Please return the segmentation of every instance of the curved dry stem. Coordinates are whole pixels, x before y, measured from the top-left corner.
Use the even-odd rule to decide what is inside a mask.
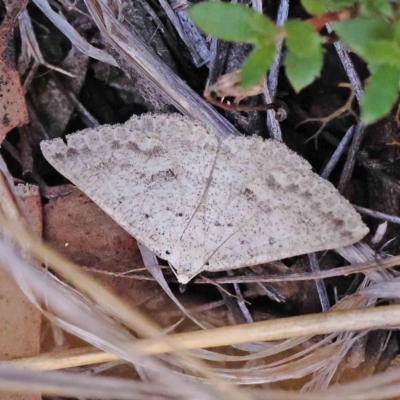
[[[317,148],[317,141],[320,134],[327,125],[333,120],[337,118],[341,118],[350,114],[358,121],[358,116],[352,108],[352,103],[354,99],[355,95],[355,91],[352,85],[347,83],[340,83],[338,87],[345,87],[350,90],[350,94],[345,104],[329,115],[325,117],[317,118],[308,118],[300,122],[296,127],[297,128],[302,125],[309,122],[320,122],[321,126],[316,133],[306,140],[305,144],[315,138]]]

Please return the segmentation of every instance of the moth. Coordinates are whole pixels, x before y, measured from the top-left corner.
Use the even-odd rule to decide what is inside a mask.
[[[194,120],[178,115],[147,115],[133,117],[123,125],[107,125],[94,129],[89,129],[67,136],[67,145],[60,139],[41,142],[41,150],[50,164],[79,188],[130,234],[161,258],[167,260],[181,283],[187,283],[201,271],[220,271],[255,265],[302,254],[347,246],[361,240],[369,231],[348,201],[340,195],[333,185],[312,172],[310,164],[281,143],[256,137],[221,136]]]

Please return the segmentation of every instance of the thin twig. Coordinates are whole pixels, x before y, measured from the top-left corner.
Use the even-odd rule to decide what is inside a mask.
[[[279,40],[276,46],[276,52],[273,63],[270,69],[268,76],[268,85],[271,99],[275,99],[278,83],[279,70],[282,62],[283,54],[283,40]],[[276,24],[279,26],[283,26],[286,22],[288,17],[289,5],[289,0],[280,0],[277,13],[277,17]]]
[[[238,275],[233,277],[217,278],[213,280],[214,284],[250,283],[280,282],[301,281],[323,279],[341,276],[346,276],[359,273],[367,273],[376,270],[381,270],[391,268],[400,265],[400,256],[396,256],[376,261],[376,260],[360,264],[354,264],[324,271],[317,272],[293,273],[285,275],[271,274],[253,275]],[[126,279],[155,280],[153,277],[135,274],[137,275],[123,276],[119,275],[118,277]],[[204,280],[202,276],[191,281],[195,284],[210,284],[211,279]],[[107,271],[103,271],[90,269],[85,269],[91,272],[95,272],[105,274],[114,274]]]
[[[363,123],[358,123],[356,126],[353,138],[343,170],[338,186],[338,192],[343,193],[347,186],[352,176],[356,160],[356,156],[359,150],[362,141],[364,137],[365,127]]]
[[[353,206],[354,208],[361,213],[367,215],[371,216],[378,219],[390,222],[397,224],[400,224],[400,217],[387,214],[377,211],[372,210],[362,207],[354,205]]]
[[[185,9],[190,5],[186,0],[182,0],[174,3],[173,7],[178,17],[181,24],[182,28],[186,35],[193,48],[201,58],[202,62],[195,66],[199,67],[206,63],[208,63],[210,59],[210,51],[208,47],[207,43],[204,37],[193,23]]]
[[[266,283],[257,282],[257,284],[270,299],[279,303],[284,302],[286,301],[285,296],[281,293],[282,292],[270,284]],[[247,276],[253,276],[253,277],[257,276],[254,272],[247,268],[244,268],[243,271],[246,275]]]
[[[346,148],[353,135],[355,128],[354,126],[351,126],[347,131],[340,142],[328,163],[327,164],[321,174],[321,178],[328,179],[331,173],[335,167]]]
[[[320,279],[324,279],[339,276],[345,276],[358,273],[365,273],[377,270],[382,270],[394,267],[400,265],[400,256],[395,256],[389,258],[372,260],[368,262],[360,264],[361,263],[340,267],[330,270],[308,273],[297,273],[285,275],[268,275],[266,274],[254,276],[236,276],[232,278],[216,278],[214,281],[220,284],[243,283],[272,282],[295,281],[300,281]],[[204,284],[208,283],[197,277],[193,282],[197,284]]]
[[[363,95],[363,88],[361,80],[358,75],[356,71],[353,63],[349,55],[344,46],[339,40],[334,43],[335,48],[345,70],[350,82],[355,90],[355,96],[360,104]],[[326,24],[327,32],[332,34],[333,30],[330,24]]]
[[[101,125],[100,124],[95,117],[93,117],[90,113],[76,97],[72,91],[68,89],[65,85],[56,75],[57,74],[52,73],[51,76],[53,80],[56,85],[64,94],[70,102],[76,109],[81,117],[83,123],[89,128],[95,128]]]
[[[149,5],[146,0],[139,0],[139,2],[143,8],[149,15],[153,20],[157,28],[161,31],[165,38],[165,40],[172,54],[178,59],[182,58],[181,57],[180,51],[176,43],[175,37],[176,36],[173,31],[166,28],[166,27],[157,14]]]
[[[198,53],[195,44],[187,34],[182,25],[180,20],[175,12],[167,0],[159,0],[160,5],[161,5],[172,24],[174,26],[180,37],[187,47],[193,59],[194,64],[197,66],[201,65],[204,61]]]
[[[355,94],[354,88],[350,84],[346,83],[342,83],[337,86],[349,88],[351,92],[345,104],[327,116],[323,117],[313,118],[307,118],[299,123],[297,127],[306,123],[311,122],[320,122],[321,124],[320,128],[309,138],[305,141],[307,142],[313,139],[317,141],[318,137],[323,130],[329,123],[337,118],[345,116],[349,114],[353,115],[357,120],[357,116],[352,109],[352,104]]]
[[[27,126],[23,126],[19,128],[18,127],[18,131],[20,139],[21,157],[22,165],[22,175],[24,179],[29,178],[33,175],[34,163],[32,149],[29,139],[28,134],[28,130]]]
[[[330,309],[330,304],[327,293],[326,287],[324,281],[318,278],[315,282],[321,305],[321,308],[324,313]],[[317,254],[313,252],[308,254],[310,265],[312,272],[316,273],[320,273],[321,272],[318,261],[316,255]]]
[[[22,159],[19,151],[9,142],[7,138],[5,138],[1,144],[1,146],[5,148],[8,153],[21,165],[21,168],[23,166],[22,161]],[[32,178],[34,179],[41,189],[45,190],[47,188],[47,184],[37,172],[33,166],[32,171]]]
[[[276,112],[273,110],[268,110],[267,113],[267,125],[269,133],[271,137],[272,138],[280,142],[282,142],[283,141],[281,128],[279,123],[276,117]],[[264,91],[262,97],[264,103],[271,104],[272,102],[272,98],[270,94],[270,92],[268,88],[268,81],[266,76],[265,78],[264,87]]]
[[[364,136],[364,126],[362,123],[358,123],[356,127],[352,142],[339,183],[338,188],[339,192],[343,192],[351,178],[354,169],[356,156]],[[339,40],[334,43],[335,48],[344,68],[353,87],[355,92],[355,96],[360,104],[363,96],[363,88],[362,83],[356,71],[353,63],[351,60],[349,55],[344,46]],[[326,24],[326,27],[329,33],[334,32],[330,24]]]
[[[268,110],[266,118],[267,126],[269,133],[271,138],[281,142],[283,141],[282,137],[282,133],[279,122],[276,117],[276,112],[273,110]],[[262,99],[263,103],[267,105],[272,103],[275,96],[276,88],[274,94],[271,90],[268,76],[267,74],[264,81]],[[262,7],[262,1],[253,1],[252,4],[254,9],[261,13],[263,12]],[[276,83],[277,85],[278,74],[280,61],[276,68],[278,69],[273,73],[276,74]],[[283,19],[284,13],[279,16]],[[278,45],[277,47],[277,56],[278,54]],[[282,47],[282,41],[281,43],[281,49]]]
[[[236,295],[236,300],[239,307],[246,322],[250,323],[254,322],[250,312],[247,307],[241,291],[239,285],[240,284],[235,283],[233,284]],[[233,271],[229,270],[227,272],[228,276],[232,277],[234,275]]]

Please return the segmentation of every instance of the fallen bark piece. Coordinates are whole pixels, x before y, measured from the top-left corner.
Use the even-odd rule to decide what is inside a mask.
[[[157,311],[160,306],[168,309],[168,302],[164,293],[157,282],[131,279],[124,279],[124,275],[129,271],[144,268],[140,252],[135,239],[126,232],[98,207],[79,189],[71,185],[65,185],[56,188],[51,188],[52,193],[60,193],[54,196],[49,193],[44,194],[50,200],[44,207],[44,240],[54,248],[69,259],[93,272],[98,279],[118,293],[133,306],[145,305],[147,310]]]
[[[0,28],[0,144],[8,132],[14,128],[28,123],[29,119],[25,99],[18,72],[16,70],[14,56],[13,29],[18,15],[26,6],[29,0],[17,0],[9,2],[5,1],[7,12],[6,16]]]
[[[0,361],[8,360],[18,357],[28,357],[37,356],[40,352],[41,313],[25,296],[21,291],[13,278],[6,269],[0,268],[0,324],[1,328],[0,341]],[[38,187],[29,185],[18,185],[17,190],[25,206],[26,214],[30,220],[28,221],[36,234],[41,238],[42,230],[42,217],[41,202]],[[36,394],[29,395],[25,394],[12,394],[0,392],[0,396],[1,400],[40,400],[42,395]]]

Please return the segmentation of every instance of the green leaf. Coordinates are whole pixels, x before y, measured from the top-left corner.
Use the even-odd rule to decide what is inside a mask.
[[[392,8],[388,0],[361,0],[360,2],[361,8],[360,6],[361,14],[362,15],[371,15],[371,16],[380,14],[383,15],[391,17],[393,13]]]
[[[288,51],[285,58],[286,74],[290,82],[294,88],[296,92],[298,92],[305,87],[312,83],[316,77],[320,75],[320,73],[323,63],[323,51],[322,47],[318,47],[316,51],[312,54],[305,57],[299,57],[291,51]]]
[[[241,69],[241,84],[244,90],[250,89],[253,85],[257,84],[266,73],[273,61],[276,50],[276,44],[267,44],[267,45],[256,47],[254,50],[244,62]]]
[[[322,15],[328,11],[327,2],[328,1],[318,0],[303,0],[301,1],[302,5],[307,12],[312,15]]]
[[[314,30],[312,26],[306,22],[298,20],[291,20],[286,23],[285,28],[287,33],[286,40],[286,44],[290,51],[294,53],[299,57],[306,56],[314,53],[321,44],[322,39],[320,35],[316,32]]]
[[[395,29],[393,25],[377,17],[360,17],[360,18],[334,23],[334,29],[338,36],[357,53],[363,57],[365,56],[366,48],[369,43],[380,40],[393,40],[395,32]]]
[[[374,122],[383,117],[390,112],[391,108],[397,99],[399,90],[400,70],[399,68],[388,65],[382,65],[375,69],[368,82],[361,105],[362,121],[367,124]]]
[[[394,66],[400,67],[400,46],[394,41],[383,40],[379,40],[368,44],[365,49],[365,58],[369,63],[378,64],[388,64]]]
[[[351,7],[355,4],[357,0],[302,0],[302,4],[305,9],[309,14],[316,15],[322,15],[330,11],[337,11]]]
[[[279,28],[264,15],[252,9],[242,5],[234,3],[230,3],[206,1],[189,8],[188,13],[193,22],[203,31],[210,35],[227,41],[253,43],[261,45],[265,43],[274,41],[279,32]]]

